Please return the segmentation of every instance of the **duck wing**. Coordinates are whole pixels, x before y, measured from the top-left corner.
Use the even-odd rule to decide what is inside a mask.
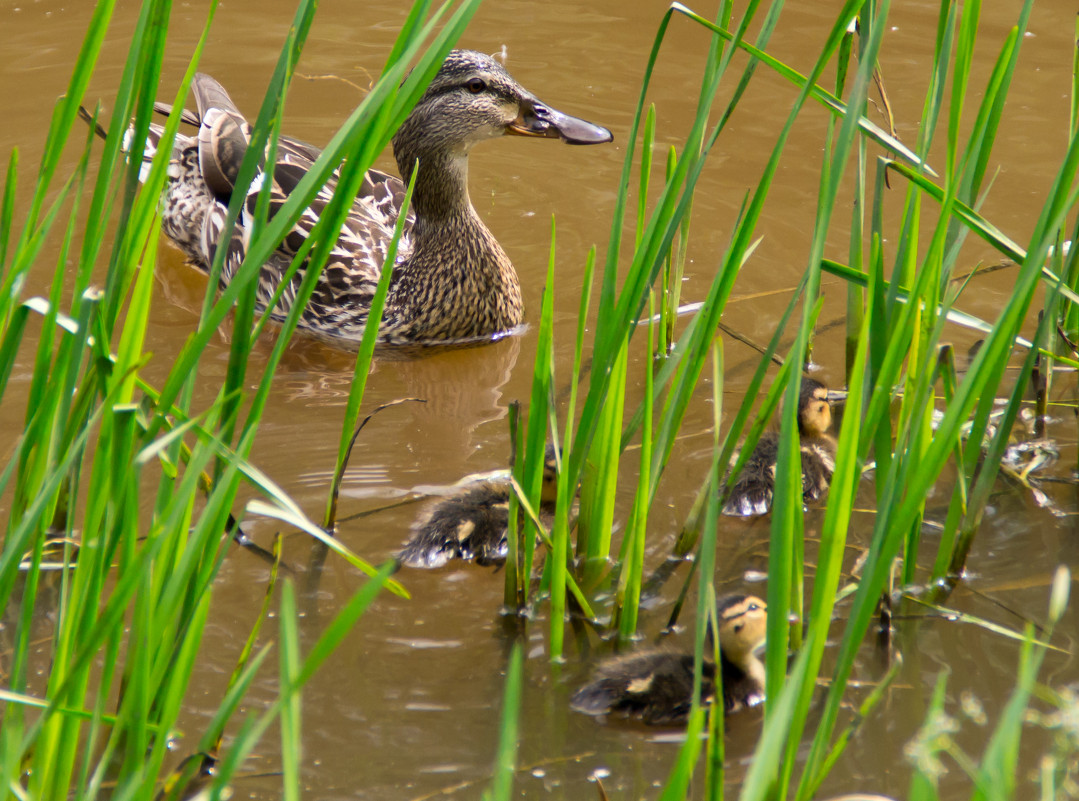
[[[723,514],[731,516],[755,516],[767,514],[771,508],[774,492],[776,459],[778,452],[778,435],[772,431],[762,435],[738,477],[722,510]]]
[[[369,170],[340,230],[329,259],[304,317],[317,325],[363,324],[404,202],[405,186],[398,178],[377,170]],[[192,83],[199,126],[197,140],[199,167],[205,184],[222,206],[228,207],[251,136],[251,127],[218,81],[200,72]],[[341,174],[335,170],[260,271],[258,299],[264,303],[271,298],[296,253],[301,249],[333,197]],[[321,149],[290,136],[278,137],[268,211],[271,219],[280,211],[321,154]],[[249,188],[222,275],[223,284],[232,278],[244,255],[254,221],[258,195],[266,179],[266,171],[260,171]],[[303,266],[282,294],[282,303],[272,311],[277,318],[285,316],[303,279]],[[225,214],[218,213],[207,238],[208,264],[219,245]],[[411,250],[409,237],[415,217],[411,213],[406,217],[398,250],[399,258],[406,258]]]
[[[619,712],[632,716],[639,716],[648,725],[672,725],[684,722],[692,706],[694,662],[693,656],[656,651],[646,651],[612,658],[603,663],[596,669],[593,681],[576,692],[570,702],[571,708],[586,714],[597,715]],[[701,688],[702,698],[707,700],[713,692],[714,665],[705,661]]]
[[[508,501],[510,489],[505,481],[485,480],[476,483],[462,492],[430,505],[418,518],[414,525],[411,539],[397,557],[402,564],[411,567],[440,567],[452,559],[471,560],[482,566],[497,565],[504,561],[507,553]]]

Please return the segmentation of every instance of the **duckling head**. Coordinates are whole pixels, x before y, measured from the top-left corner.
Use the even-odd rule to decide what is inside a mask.
[[[556,447],[552,444],[548,444],[545,453],[545,460],[543,470],[541,493],[541,502],[547,504],[554,504],[557,500],[557,484],[560,465]]]
[[[547,106],[513,79],[504,67],[493,57],[476,51],[453,50],[448,55],[427,89],[394,137],[395,153],[402,176],[407,180],[417,158],[423,163],[434,157],[463,158],[477,142],[508,134],[534,137],[557,138],[572,144],[595,144],[612,141],[612,135],[607,129],[557,111]]]
[[[799,412],[798,417],[800,433],[804,436],[819,437],[824,435],[832,425],[832,413],[829,401],[829,393],[826,387],[818,381],[803,376],[799,401]]]
[[[722,654],[728,661],[750,673],[756,673],[749,668],[758,661],[753,654],[765,643],[767,618],[767,607],[765,602],[756,596],[732,595],[720,600],[717,607],[720,647]]]

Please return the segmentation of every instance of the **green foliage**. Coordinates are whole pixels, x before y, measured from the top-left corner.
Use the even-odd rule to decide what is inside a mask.
[[[268,218],[264,193],[245,263],[231,286],[218,295],[216,279],[208,284],[200,327],[180,352],[159,389],[142,378],[160,224],[159,201],[181,110],[213,17],[212,3],[144,187],[137,186],[142,148],[157,95],[170,7],[168,0],[145,0],[138,18],[101,153],[77,116],[115,9],[111,1],[97,4],[67,91],[57,103],[29,208],[16,215],[17,152],[9,160],[0,212],[0,394],[17,359],[33,363],[22,435],[0,481],[10,503],[0,559],[0,605],[15,609],[5,645],[8,670],[0,735],[0,782],[8,795],[43,798],[182,798],[200,760],[186,760],[178,771],[169,748],[201,649],[216,575],[235,542],[243,514],[264,514],[309,532],[370,576],[305,656],[299,644],[292,587],[280,592],[278,702],[240,726],[231,721],[274,646],[255,647],[263,619],[269,616],[276,569],[217,716],[183,750],[218,756],[210,791],[219,795],[271,724],[280,723],[285,798],[300,797],[300,690],[385,585],[401,595],[404,588],[342,546],[248,460],[276,368],[298,320],[294,313],[283,324],[261,376],[248,376],[248,358],[268,319],[255,320],[249,288],[265,258],[344,158],[339,190],[305,252],[312,259],[301,292],[307,298],[365,171],[419,96],[477,6],[476,0],[433,8],[429,1],[415,4],[382,77],[280,212]],[[248,187],[265,151],[275,149],[284,97],[312,21],[316,3],[300,1],[236,184]],[[213,404],[194,411],[191,390],[205,347],[230,312],[235,314],[228,370]],[[357,359],[341,450],[343,460],[360,405],[379,318],[376,308]],[[40,269],[46,241],[57,242],[59,256],[48,297],[24,298],[21,293],[29,269]],[[39,654],[33,625],[44,617],[55,620],[47,656]],[[66,148],[79,147],[76,170],[57,188],[57,171]],[[51,669],[40,696],[31,691],[33,675],[44,659]],[[62,311],[66,268],[75,261],[70,311]],[[43,318],[35,353],[25,332],[31,315]],[[261,496],[244,510],[236,504],[241,485]],[[132,153],[121,153],[121,139],[131,126]],[[96,183],[88,187],[89,163],[100,162]],[[245,191],[237,191],[230,212],[234,221]],[[45,560],[60,563],[57,571],[44,571]]]
[[[917,145],[909,149],[864,116],[888,19],[889,2],[843,4],[810,72],[804,77],[765,52],[783,4],[778,0],[765,10],[751,2],[738,22],[724,3],[713,23],[675,2],[662,19],[649,59],[626,154],[597,308],[592,368],[583,397],[570,403],[559,497],[559,514],[581,493],[575,562],[561,550],[550,553],[550,659],[562,659],[564,609],[554,601],[563,574],[611,609],[607,630],[621,643],[635,636],[644,574],[642,558],[646,536],[649,510],[686,410],[721,330],[720,319],[735,281],[755,246],[755,228],[795,121],[811,98],[830,110],[812,238],[802,281],[725,433],[717,410],[715,461],[671,556],[695,558],[672,618],[676,619],[694,572],[698,586],[697,655],[702,656],[704,622],[714,605],[712,585],[718,505],[783,398],[769,556],[766,724],[740,795],[743,799],[812,798],[844,751],[856,723],[839,730],[839,713],[858,654],[882,597],[900,603],[914,583],[917,564],[933,564],[925,603],[939,603],[959,581],[998,473],[1000,460],[1035,368],[1052,377],[1054,362],[1075,366],[1074,354],[1053,334],[1076,326],[1077,251],[1062,249],[1075,201],[1079,147],[1075,134],[1027,248],[1013,242],[977,211],[1030,10],[1025,2],[983,86],[971,84],[980,5],[942,3]],[[677,293],[671,292],[686,245],[694,187],[704,163],[760,64],[786,78],[798,93],[756,188],[749,193],[705,299],[675,336]],[[822,271],[846,281],[848,395],[808,602],[797,408],[802,366],[810,357]],[[647,102],[651,78],[669,27],[679,17],[712,31],[714,41],[703,71],[697,118],[664,168],[662,188],[652,189],[655,113]],[[971,231],[1019,265],[1015,285],[994,321],[980,320],[956,308],[966,283],[954,279],[960,247]],[[974,797],[1014,798],[1020,722],[1046,642],[1027,635],[1016,694],[987,749]],[[849,530],[865,467],[873,460],[876,513],[866,559],[856,585],[840,590]],[[685,798],[706,724],[696,709],[662,798]],[[851,174],[855,193],[848,266],[825,258],[825,245]],[[956,486],[940,538],[923,542],[922,525],[929,491],[952,469]],[[611,562],[614,487],[637,463],[636,486],[617,558]],[[962,375],[944,338],[947,322],[982,332],[986,341]],[[721,794],[722,724],[715,713],[708,728],[706,796]],[[727,106],[716,117],[712,104],[736,50],[750,56]],[[812,725],[808,717],[829,642],[838,639],[825,698]],[[885,223],[884,198],[887,177],[907,191],[900,220]],[[784,331],[792,343],[750,426],[749,422]],[[648,339],[643,377],[630,371],[633,335],[645,325]],[[872,715],[897,667],[859,708],[858,720]],[[1007,368],[1012,368],[1003,415],[989,420]],[[624,409],[628,388],[644,387],[645,401],[631,415]],[[818,83],[836,63],[836,95]],[[634,245],[623,252],[622,230],[635,222]],[[943,418],[935,422],[931,411],[939,394],[945,400]],[[839,598],[848,598],[843,624],[835,622]],[[885,242],[896,243],[892,264],[886,264]],[[1031,324],[1039,292],[1043,298],[1040,319]],[[740,440],[743,454],[723,477]],[[653,318],[649,298],[660,297],[660,313]],[[546,376],[551,364],[541,359],[536,373]],[[631,182],[638,145],[640,175]],[[748,30],[758,31],[754,45],[743,40]],[[932,147],[939,122],[944,142]],[[788,646],[797,653],[788,671]]]
[[[564,659],[566,620],[582,616],[624,644],[636,637],[646,576],[649,515],[687,410],[699,395],[709,359],[714,422],[713,462],[672,556],[693,561],[674,615],[696,581],[695,657],[698,688],[715,611],[715,560],[722,502],[756,441],[781,406],[779,455],[770,536],[766,722],[739,796],[745,799],[812,799],[844,751],[855,725],[839,727],[852,672],[882,597],[902,604],[919,564],[931,564],[931,591],[918,601],[939,606],[960,579],[1030,377],[1076,361],[1066,343],[1079,340],[1079,248],[1066,249],[1079,164],[1073,96],[1068,150],[1026,248],[1010,240],[978,211],[1031,6],[1025,2],[982,86],[971,77],[980,5],[941,3],[917,143],[910,149],[865,116],[890,4],[846,0],[807,76],[766,53],[784,3],[748,2],[739,20],[725,1],[712,22],[675,2],[663,16],[648,60],[626,151],[608,247],[594,294],[595,252],[586,263],[571,376],[554,375],[554,226],[528,411],[517,431],[505,604],[525,617],[547,613],[550,660]],[[391,254],[356,362],[337,455],[336,481],[317,524],[249,460],[275,371],[365,171],[407,114],[479,3],[414,4],[380,79],[280,210],[270,218],[265,180],[246,259],[227,289],[216,291],[224,248],[213,266],[199,326],[157,388],[141,376],[169,147],[160,147],[141,191],[137,173],[158,87],[170,2],[145,0],[100,154],[85,136],[75,170],[57,187],[60,158],[78,140],[76,117],[112,17],[113,2],[97,4],[67,92],[56,106],[30,203],[16,232],[17,151],[9,158],[0,210],[0,396],[18,359],[34,363],[22,436],[0,479],[10,505],[0,558],[0,606],[17,605],[0,738],[0,783],[14,794],[38,798],[181,798],[195,763],[176,772],[167,750],[200,651],[215,580],[245,513],[276,518],[315,537],[370,577],[305,655],[300,645],[294,590],[284,582],[277,633],[279,696],[270,709],[237,725],[232,719],[271,653],[255,642],[271,607],[272,583],[217,714],[193,750],[219,753],[211,792],[220,793],[272,724],[280,725],[284,798],[301,797],[301,688],[384,587],[405,596],[405,589],[332,537],[337,491],[356,427],[393,260]],[[791,133],[811,99],[829,111],[812,238],[801,281],[724,431],[722,313],[759,240],[757,226]],[[755,188],[746,195],[711,284],[690,317],[678,308],[695,187],[720,136],[761,65],[786,80],[797,94]],[[848,396],[808,602],[797,406],[802,370],[811,353],[823,271],[846,282]],[[260,376],[248,376],[248,356],[270,320],[256,317],[250,290],[264,261],[343,160],[338,192],[290,270],[310,259],[300,291]],[[699,25],[712,35],[693,124],[661,165],[652,163],[657,122],[647,98],[668,30],[673,25]],[[981,759],[969,759],[974,799],[1016,798],[1020,731],[1051,631],[1023,634],[1016,688]],[[264,153],[275,151],[286,95],[316,7],[301,1],[256,121],[228,216],[233,224]],[[697,699],[662,799],[686,798],[703,753],[705,797],[723,798],[724,726],[721,700],[706,711]],[[1020,265],[996,321],[978,320],[957,308],[965,283],[954,278],[960,247],[971,232]],[[937,798],[933,760],[955,754],[942,678],[917,742],[910,798]],[[518,644],[509,660],[500,744],[489,798],[511,797],[520,720],[523,654]],[[851,520],[869,461],[877,513],[857,584],[840,590]],[[230,313],[234,315],[228,370],[213,404],[193,409],[194,376],[207,345]],[[33,621],[44,612],[55,617],[45,692],[31,693]],[[940,538],[922,539],[928,493],[949,469],[956,483]],[[848,265],[824,256],[837,205],[854,183]],[[984,332],[985,343],[961,376],[944,335],[949,322]],[[546,444],[560,444],[556,508],[550,527],[538,515]],[[60,254],[47,298],[23,298],[26,275],[54,239]],[[838,642],[828,690],[813,719],[809,713],[829,641]],[[636,475],[622,541],[614,539],[619,481]],[[213,18],[214,4],[173,104],[181,109]],[[885,223],[886,179],[905,188],[901,218]],[[858,707],[857,720],[871,716],[894,672]],[[42,318],[42,335],[32,356],[25,333],[32,314]],[[1011,366],[1003,416],[990,427],[993,403]],[[65,263],[75,260],[70,309],[63,310]],[[736,54],[746,59],[732,91],[725,91]],[[125,164],[120,139],[130,125],[134,145]],[[181,122],[177,110],[164,123],[168,143]],[[1066,593],[1056,590],[1050,621],[1058,621]],[[237,511],[241,486],[261,496]],[[103,290],[91,289],[98,263],[105,263]],[[556,385],[572,387],[564,409],[556,401]],[[49,575],[42,568],[57,552],[63,569]],[[940,422],[930,413],[939,394],[947,402]],[[835,64],[835,94],[819,86]],[[625,408],[639,386],[645,395],[638,408]],[[844,623],[835,622],[839,599],[848,599]],[[88,177],[94,159],[102,165],[91,188]],[[138,503],[154,487],[150,512]],[[643,376],[632,366],[644,348]],[[633,224],[632,248],[621,240]]]

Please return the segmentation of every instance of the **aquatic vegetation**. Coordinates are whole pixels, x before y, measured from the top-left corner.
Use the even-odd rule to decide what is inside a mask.
[[[577,658],[566,630],[582,621],[623,645],[642,634],[648,545],[673,539],[654,523],[658,493],[691,405],[711,413],[711,464],[669,560],[684,584],[669,616],[676,624],[693,601],[692,653],[677,664],[689,686],[705,686],[719,657],[706,635],[716,611],[717,544],[731,534],[720,508],[740,472],[725,473],[740,442],[747,459],[781,407],[768,547],[764,726],[740,789],[745,800],[814,797],[902,668],[898,659],[866,694],[854,696],[851,682],[870,636],[886,640],[885,653],[903,652],[893,627],[916,639],[911,597],[934,609],[959,584],[1002,465],[1028,479],[1048,450],[1010,468],[1003,462],[1029,386],[1060,380],[1055,365],[1077,366],[1079,258],[1059,244],[1070,231],[1079,158],[1074,97],[1066,151],[1025,249],[979,213],[992,162],[991,153],[1030,13],[1029,1],[999,41],[978,33],[979,4],[941,5],[917,141],[907,147],[868,110],[890,4],[843,3],[811,69],[803,76],[767,52],[782,2],[749,4],[742,19],[723,1],[713,22],[675,3],[662,18],[631,127],[607,250],[586,263],[569,374],[554,359],[554,234],[543,303],[534,318],[538,336],[531,397],[513,432],[519,457],[499,496],[497,526],[508,531],[504,574],[507,629],[532,630],[510,652],[492,798],[513,795],[522,706],[524,653],[560,663]],[[370,577],[311,643],[300,644],[296,593],[274,561],[264,603],[214,718],[184,746],[217,760],[209,791],[223,790],[271,726],[280,729],[283,797],[300,797],[301,689],[384,588],[403,595],[406,589],[333,538],[339,483],[355,434],[378,327],[363,326],[325,516],[314,522],[250,460],[276,368],[332,254],[372,162],[423,95],[478,3],[468,0],[438,13],[441,26],[424,49],[431,4],[417,3],[369,96],[286,198],[255,182],[263,159],[299,146],[279,136],[284,94],[311,23],[314,3],[302,3],[234,176],[222,229],[246,215],[252,230],[244,258],[219,296],[211,280],[199,326],[155,385],[143,373],[159,227],[156,218],[168,171],[168,147],[157,151],[139,191],[140,158],[126,164],[121,139],[131,120],[130,151],[148,136],[166,37],[165,2],[146,0],[100,153],[87,147],[66,183],[56,178],[113,5],[98,5],[68,92],[60,99],[22,231],[14,230],[17,156],[10,159],[0,211],[0,391],[7,390],[15,365],[33,363],[24,428],[0,482],[9,504],[0,568],[7,681],[0,734],[4,788],[26,798],[181,797],[203,760],[188,759],[175,777],[168,749],[201,650],[215,584],[247,514],[271,517],[312,536]],[[826,109],[819,191],[803,277],[733,408],[724,392],[726,331],[720,324],[742,270],[753,263],[761,217],[786,147],[810,100]],[[746,196],[698,305],[680,314],[680,284],[697,184],[737,107],[766,69],[787,82],[795,98],[753,189]],[[818,326],[823,276],[842,282],[847,297],[847,395],[824,512],[806,520],[799,403]],[[1039,692],[1036,675],[1064,610],[1070,578],[1061,571],[1043,627],[1005,632],[1020,643],[1013,691],[973,769],[974,797],[1024,797],[1018,757],[1025,711]],[[725,704],[691,690],[680,744],[662,798],[723,797]],[[696,25],[712,35],[694,121],[687,132],[657,132],[653,79],[671,25]],[[960,247],[971,231],[1017,265],[994,321],[962,311],[968,279],[957,272]],[[932,799],[953,720],[942,685],[925,710],[926,731],[911,744],[912,799]],[[273,321],[253,290],[280,244],[318,200],[328,201],[280,286],[296,287],[289,314]],[[207,344],[231,314],[229,358],[213,404],[195,409],[192,391]],[[271,656],[259,633],[275,614],[279,697],[243,723],[236,714]],[[46,239],[58,239],[60,256],[47,299],[20,295]],[[945,335],[953,324],[976,330],[985,341],[961,371]],[[160,137],[174,137],[203,46],[200,40]],[[830,257],[839,203],[853,207],[846,263]],[[54,625],[44,649],[51,672],[35,686],[37,620]],[[370,323],[390,300],[390,268],[371,281]],[[398,247],[417,187],[406,186],[386,254]],[[249,356],[271,321],[280,329],[257,376]],[[987,76],[972,71],[973,53],[989,41],[1000,50]],[[1057,692],[1059,715],[1045,723],[1063,731],[1073,698]],[[851,536],[856,506],[872,510],[861,542]],[[551,479],[544,447],[552,437],[560,444],[557,478]],[[680,143],[663,165],[651,163],[657,141]],[[219,277],[228,251],[218,247],[207,269]],[[937,487],[948,487],[943,512],[928,505]],[[27,332],[37,317],[43,331],[34,349]],[[103,290],[90,288],[97,267],[107,270]],[[1063,745],[1055,774],[1071,771]],[[240,489],[259,496],[240,510]],[[339,192],[319,197],[333,175]],[[461,540],[460,515],[448,535]],[[102,165],[93,186],[88,165]]]
[[[313,521],[249,459],[277,366],[331,246],[330,238],[311,237],[307,272],[259,375],[247,372],[251,350],[267,319],[256,321],[249,287],[278,241],[315,197],[318,185],[294,192],[270,222],[262,194],[254,212],[259,234],[246,243],[248,258],[220,297],[208,292],[199,329],[181,348],[160,386],[151,386],[142,374],[160,227],[156,214],[170,154],[163,148],[148,166],[124,156],[121,146],[130,119],[136,121],[127,146],[137,151],[147,133],[166,35],[166,3],[148,0],[141,9],[102,153],[85,144],[76,172],[57,185],[58,164],[69,140],[82,134],[78,113],[113,11],[113,3],[97,4],[67,92],[58,102],[22,231],[13,226],[18,153],[10,157],[0,212],[0,354],[0,394],[7,390],[17,356],[34,365],[24,428],[0,484],[9,502],[0,563],[0,607],[12,611],[5,633],[1,774],[5,792],[30,797],[182,798],[202,760],[187,760],[176,776],[170,774],[172,740],[203,641],[216,575],[242,532],[233,511],[241,488],[256,495],[242,512],[275,518],[306,532],[370,577],[306,649],[299,648],[295,592],[287,580],[275,595],[278,566],[274,563],[263,604],[214,719],[181,746],[218,757],[210,790],[221,791],[272,725],[282,731],[284,797],[299,797],[300,690],[384,588],[407,596],[388,564],[379,569],[360,558]],[[452,46],[477,3],[464,1],[423,49],[424,4],[415,7],[383,75],[334,143],[310,169],[324,180],[351,147],[338,184],[355,186]],[[234,183],[249,186],[264,147],[274,148],[284,93],[313,19],[314,3],[301,1]],[[224,733],[271,653],[258,637],[273,601],[277,600],[280,696],[225,740]],[[198,363],[223,319],[233,314],[230,360],[216,400],[208,409],[191,408]],[[60,256],[48,297],[21,297],[26,276],[48,238],[59,239]],[[345,461],[378,326],[371,325],[360,348],[340,452]],[[206,37],[203,31],[162,137],[171,140]],[[47,639],[47,679],[39,682],[36,619],[56,621]],[[338,230],[349,209],[341,193],[324,211],[321,230]],[[384,269],[371,308],[371,320],[380,316],[390,271]],[[47,549],[60,566],[53,582],[40,568]],[[91,286],[99,262],[107,268],[103,290]],[[87,178],[91,158],[101,162],[95,184]],[[33,317],[41,317],[40,336],[29,336]],[[228,227],[238,214],[242,191],[230,209]],[[145,165],[145,191],[135,191]],[[79,213],[85,197],[91,213]]]
[[[719,497],[733,488],[741,468],[719,478],[741,438],[747,459],[783,397],[768,554],[767,709],[765,727],[741,792],[742,799],[811,798],[840,758],[858,721],[872,714],[899,669],[898,661],[861,706],[849,729],[839,726],[850,678],[871,625],[908,594],[937,600],[959,582],[1035,364],[1052,378],[1054,361],[1076,367],[1074,352],[1050,335],[1078,322],[1075,254],[1052,246],[1066,236],[1079,156],[1074,124],[1060,172],[1025,250],[975,212],[1030,9],[1025,3],[985,85],[969,85],[978,9],[942,4],[918,140],[910,149],[865,116],[871,87],[880,85],[876,58],[887,28],[888,4],[847,3],[842,8],[813,68],[804,76],[766,53],[781,3],[754,19],[756,5],[735,21],[731,4],[722,2],[715,23],[676,3],[664,18],[647,64],[600,286],[590,370],[580,393],[552,412],[548,320],[541,331],[524,444],[527,450],[558,416],[566,447],[551,549],[543,573],[550,598],[528,598],[529,560],[505,595],[530,609],[548,609],[550,658],[563,659],[567,592],[579,613],[627,642],[637,632],[645,537],[649,513],[684,415],[709,359],[715,436],[713,464],[671,558],[693,558],[673,619],[677,618],[694,578],[698,587],[695,681],[706,671],[703,647],[715,561]],[[649,337],[639,350],[656,354],[652,293],[677,238],[685,234],[696,179],[755,73],[759,69],[775,70],[798,92],[763,173],[740,210],[711,287],[689,317],[668,356],[642,360],[643,377],[627,374],[634,333]],[[737,276],[756,246],[754,229],[796,119],[811,98],[833,113],[825,133],[816,219],[803,279],[763,353],[743,401],[727,422],[723,408],[723,342],[718,323]],[[799,407],[825,273],[848,284],[847,404],[834,449],[834,472],[814,555],[812,596],[805,598],[807,568]],[[689,19],[715,35],[701,82],[698,113],[657,193],[648,193],[656,119],[646,103],[668,27]],[[992,323],[959,311],[962,283],[954,283],[959,247],[971,231],[1017,264],[1015,284]],[[697,736],[707,727],[704,798],[721,797],[723,772],[722,715],[705,717],[695,696],[687,716],[687,738],[662,797],[684,798],[702,746]],[[873,519],[855,579],[839,593],[863,470],[873,459]],[[610,537],[612,481],[636,466],[636,492],[618,552]],[[854,183],[849,266],[825,256],[836,205]],[[938,537],[925,542],[921,530],[931,492],[953,469],[955,488]],[[945,333],[947,324],[959,324],[986,335],[966,371],[957,370]],[[618,264],[623,226],[634,222],[630,186],[638,187],[637,238],[627,264]],[[838,638],[839,646],[829,657],[828,690],[812,725],[808,713],[824,668],[825,644]],[[580,482],[582,512],[573,543],[561,507]],[[737,50],[751,57],[732,93],[716,95]],[[989,749],[1011,748],[1019,735],[1018,720],[1008,713]],[[884,216],[885,194],[900,181],[907,194],[901,214]],[[761,388],[786,333],[789,337],[772,388],[761,397]],[[985,451],[981,447],[1000,391],[1009,396]],[[1044,652],[1028,638],[1020,670],[1034,670]],[[626,408],[629,387],[643,387],[644,400],[638,409]],[[961,127],[962,109],[976,102],[974,126]],[[938,396],[945,411],[935,430],[928,425]],[[1046,308],[1033,320],[1036,293],[1045,292]],[[539,464],[525,456],[522,486]],[[835,67],[834,93],[818,84]],[[763,20],[752,45],[742,37]],[[727,108],[713,110],[717,96],[730,97]],[[565,380],[577,387],[577,361]],[[947,141],[933,142],[940,120]],[[581,306],[591,303],[591,273]],[[928,559],[928,580],[914,580]],[[985,772],[1000,771],[986,753]],[[1030,696],[1017,687],[1016,707]],[[788,646],[796,655],[788,672]]]

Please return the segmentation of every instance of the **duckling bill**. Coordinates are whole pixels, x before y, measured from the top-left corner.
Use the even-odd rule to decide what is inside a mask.
[[[611,658],[597,666],[593,681],[578,691],[571,700],[572,709],[591,715],[617,713],[639,718],[647,725],[676,725],[684,723],[692,707],[694,655],[651,650]],[[764,667],[756,653],[764,643],[766,628],[766,603],[756,596],[732,595],[720,600],[717,607],[721,656],[719,669],[725,713],[731,713],[760,704],[764,698]],[[704,704],[710,702],[715,694],[717,669],[711,661],[705,660],[702,668],[701,699]]]
[[[320,335],[356,340],[361,336],[393,232],[401,214],[406,184],[417,169],[412,203],[406,219],[379,332],[383,343],[422,344],[477,341],[511,330],[523,321],[520,283],[512,263],[471,205],[467,185],[467,157],[474,144],[507,134],[540,138],[557,138],[574,145],[611,142],[610,130],[552,109],[518,84],[494,58],[474,51],[454,50],[449,54],[429,86],[392,140],[400,178],[371,169],[350,209],[311,299],[301,313],[299,326]],[[219,280],[223,289],[234,279],[247,252],[258,196],[268,174],[260,171],[248,190],[236,228],[226,240],[226,217],[239,169],[251,137],[251,126],[221,85],[208,75],[197,74],[191,86],[198,112],[183,111],[182,121],[199,126],[197,136],[176,135],[163,207],[163,230],[197,267],[208,272],[219,247],[228,248]],[[257,308],[282,321],[294,302],[307,265],[305,260],[272,309],[270,303],[290,265],[334,195],[340,176],[336,170],[262,267],[254,290]],[[269,213],[272,218],[310,170],[321,150],[296,139],[281,135],[274,165]],[[150,160],[163,134],[163,126],[152,125],[144,159]]]
[[[413,524],[412,537],[398,556],[400,563],[407,567],[434,568],[443,566],[453,559],[472,561],[483,566],[499,564],[506,559],[508,551],[509,500],[513,489],[508,476],[472,482],[453,495],[429,506]],[[539,513],[543,516],[553,515],[557,486],[557,465],[553,448],[548,448],[544,469]]]
[[[802,469],[803,501],[807,504],[822,497],[827,493],[835,468],[836,441],[827,433],[833,423],[828,388],[814,379],[803,377],[799,399],[798,416]],[[779,433],[769,432],[762,435],[735,483],[723,508],[723,514],[735,516],[767,515],[772,505],[779,445]]]

